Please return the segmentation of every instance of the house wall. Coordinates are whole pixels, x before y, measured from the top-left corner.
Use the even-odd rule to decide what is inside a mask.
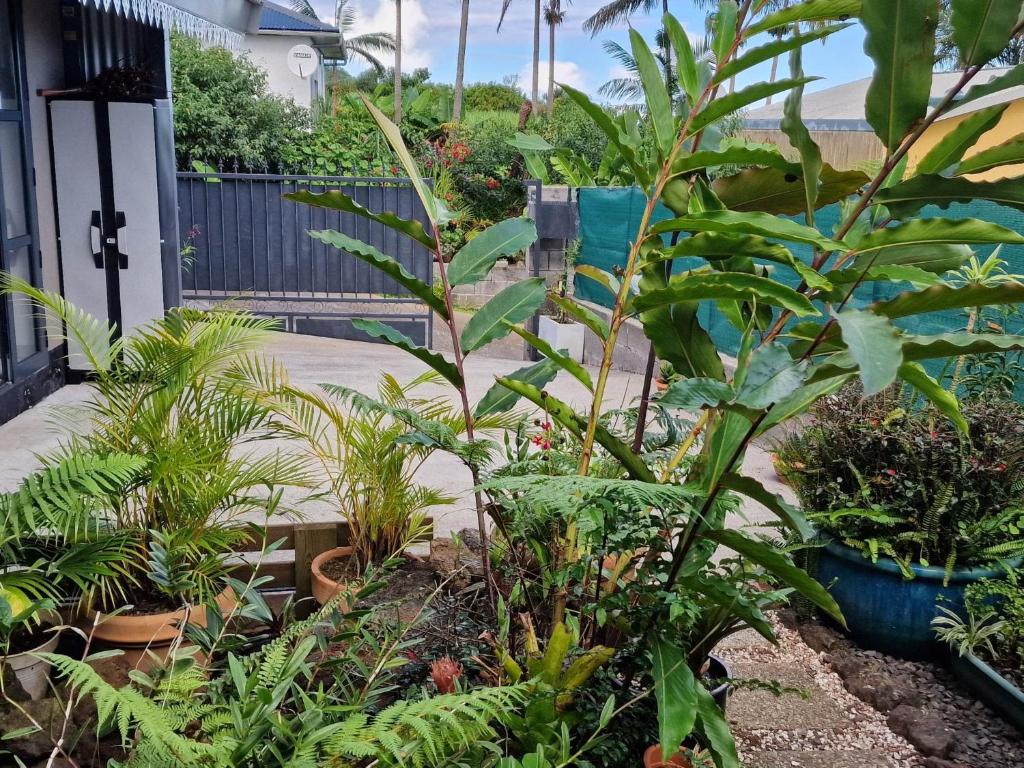
[[[269,90],[275,94],[292,99],[301,106],[310,107],[315,96],[319,96],[322,91],[323,75],[323,63],[312,77],[304,79],[294,75],[288,67],[287,56],[292,47],[298,44],[314,45],[312,38],[299,36],[263,34],[259,35],[247,35],[243,44],[243,50],[247,51],[251,59],[267,73]]]
[[[1017,101],[1010,104],[994,128],[982,135],[977,144],[966,153],[967,158],[981,151],[1003,143],[1020,134],[1024,125],[1024,101]],[[948,135],[972,113],[936,122],[921,138],[909,153],[909,162],[912,168],[918,162],[939,142]],[[1024,175],[1024,164],[1015,164],[968,176],[971,180],[989,181]]]
[[[811,135],[821,148],[823,160],[837,169],[844,170],[862,167],[866,164],[876,164],[882,162],[885,153],[883,145],[873,133],[860,131],[811,131]],[[776,144],[788,158],[798,159],[798,152],[791,146],[787,137],[779,130],[745,129],[739,135],[749,141]]]

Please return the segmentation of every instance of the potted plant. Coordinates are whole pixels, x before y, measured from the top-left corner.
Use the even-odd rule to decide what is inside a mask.
[[[551,296],[551,301],[557,306],[554,315],[544,314],[539,315],[538,336],[555,350],[564,352],[570,359],[580,362],[584,360],[585,325],[578,321],[581,307],[567,300],[572,270],[579,253],[582,241],[576,239],[566,248],[563,259],[563,266],[555,292]]]
[[[813,423],[782,441],[783,456],[800,456],[800,464],[791,463],[786,476],[826,542],[814,555],[817,577],[827,584],[843,609],[853,636],[870,647],[904,657],[925,657],[936,651],[930,624],[941,603],[962,610],[965,589],[977,580],[999,577],[998,561],[1024,555],[1023,494],[1017,479],[1024,466],[1024,408],[1011,399],[991,397],[964,402],[962,416],[968,427],[966,440],[950,420],[934,410],[914,406],[911,400],[893,389],[867,399],[853,388],[821,400],[814,410]]]
[[[124,338],[53,293],[41,291],[7,274],[0,287],[24,294],[63,322],[69,342],[93,369],[87,402],[75,413],[85,417],[82,427],[77,420],[60,451],[44,459],[50,467],[79,456],[125,456],[141,463],[132,483],[108,488],[94,500],[83,538],[99,546],[111,539],[123,545],[123,559],[105,590],[88,590],[83,604],[88,615],[112,613],[95,628],[95,637],[115,645],[164,644],[175,638],[182,618],[201,623],[205,615],[201,607],[216,596],[226,603],[222,580],[232,568],[228,557],[255,532],[246,518],[270,515],[278,499],[273,490],[284,485],[308,486],[311,481],[303,458],[255,448],[275,434],[271,409],[249,383],[275,367],[256,353],[276,326],[275,321],[239,312],[175,309]]]
[[[932,624],[937,637],[951,649],[952,667],[958,679],[984,703],[1024,734],[1024,592],[1022,588],[1023,571],[1010,569],[1005,579],[987,579],[972,584],[965,589],[965,610],[963,615],[943,606]]]

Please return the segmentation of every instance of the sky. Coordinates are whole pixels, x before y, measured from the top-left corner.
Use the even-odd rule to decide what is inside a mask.
[[[471,0],[466,83],[506,80],[510,76],[518,76],[518,84],[527,91],[530,85],[534,1],[513,0],[500,33],[496,29],[501,0]],[[608,38],[628,47],[628,27],[624,24],[593,37],[582,29],[583,21],[608,0],[564,0],[566,19],[558,31],[556,51],[556,79],[594,95],[604,82],[623,73],[601,46]],[[427,66],[436,82],[454,81],[461,0],[403,0],[403,70]],[[831,37],[827,43],[811,43],[804,51],[804,72],[825,78],[808,86],[809,91],[858,79],[871,74],[871,64],[863,52],[863,35],[857,25]],[[395,13],[393,0],[351,0],[358,17],[355,33],[370,31],[394,31]],[[670,0],[670,9],[691,33],[703,34],[704,12],[695,10],[691,0]],[[631,23],[651,41],[658,22],[656,16],[635,15]],[[312,0],[324,20],[333,21],[334,0]],[[542,27],[542,92],[545,88],[547,68],[547,28]],[[741,79],[740,84],[768,79],[767,63]],[[359,71],[359,66],[351,66],[352,73]]]

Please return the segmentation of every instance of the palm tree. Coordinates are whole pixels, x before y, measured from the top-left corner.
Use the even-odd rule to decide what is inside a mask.
[[[660,4],[662,15],[669,13],[669,0],[613,0],[600,8],[584,22],[584,29],[594,35],[615,24],[624,21],[637,12],[652,13]],[[661,55],[666,77],[666,83],[671,85],[673,79],[672,74],[671,47],[666,34],[661,37]],[[711,4],[714,0],[693,0],[696,7],[700,8]]]
[[[452,117],[453,121],[457,122],[461,121],[464,84],[465,66],[467,50],[467,46],[470,0],[462,0],[459,42],[457,57],[457,66],[454,93]]]
[[[396,11],[395,52],[394,58],[395,62],[394,69],[394,123],[400,126],[402,115],[402,68],[401,64],[402,42],[402,0],[395,0]]]
[[[561,0],[549,0],[547,7],[545,8],[544,17],[549,29],[549,68],[548,75],[547,110],[550,117],[553,113],[554,91],[554,78],[556,43],[556,27],[564,22],[565,14],[561,6]]]
[[[534,26],[533,45],[531,101],[535,109],[539,101],[540,42],[540,33],[542,13],[542,7],[541,0],[534,0]],[[497,27],[500,32],[504,18],[513,0],[502,0],[502,7]]]
[[[393,54],[395,50],[395,37],[389,32],[371,32],[353,36],[349,35],[356,22],[356,10],[350,6],[351,0],[337,0],[335,9],[334,22],[339,31],[337,44],[323,48],[323,56],[326,64],[332,69],[346,66],[355,59],[361,59],[379,73],[384,73],[387,69],[378,56],[384,54]],[[319,18],[309,0],[291,0],[291,8],[313,18]]]

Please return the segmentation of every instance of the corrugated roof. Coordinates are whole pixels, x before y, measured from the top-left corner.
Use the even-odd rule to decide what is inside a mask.
[[[338,33],[337,27],[293,10],[287,7],[265,0],[260,21],[260,31],[288,31],[312,33]]]
[[[857,131],[871,131],[865,117],[865,100],[871,77],[858,80],[818,91],[804,94],[802,102],[802,117],[812,130]],[[778,128],[783,114],[783,100],[748,112],[744,122],[747,128],[771,130]],[[951,110],[943,119],[973,111],[995,104],[1014,100],[1024,96],[1024,87],[1018,87],[975,101],[958,109]],[[960,78],[962,72],[940,72],[933,75],[931,98],[933,104],[938,102]],[[981,71],[972,81],[973,85],[985,83],[1007,72],[1008,68],[994,68]]]

